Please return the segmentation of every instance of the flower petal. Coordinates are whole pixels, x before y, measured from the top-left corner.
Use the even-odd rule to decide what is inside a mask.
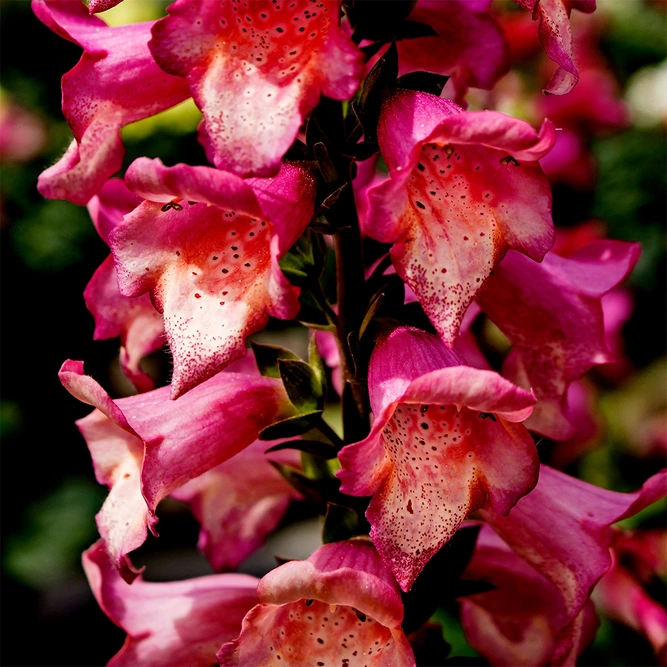
[[[187,78],[193,97],[204,116],[199,135],[209,158],[218,167],[242,175],[268,176],[277,173],[282,158],[296,137],[304,117],[317,103],[321,94],[337,99],[350,99],[356,90],[363,68],[363,55],[338,27],[339,2],[311,2],[307,0],[294,0],[289,6],[266,2],[253,2],[237,13],[237,8],[215,0],[178,0],[168,8],[169,16],[155,23],[150,48],[157,61],[166,72]]]
[[[188,87],[182,79],[167,74],[157,66],[147,47],[152,23],[139,23],[125,26],[109,27],[98,17],[90,15],[87,8],[77,0],[34,0],[31,7],[39,19],[58,34],[82,47],[85,51],[78,64],[63,77],[63,111],[74,135],[74,140],[61,160],[41,174],[38,184],[39,191],[48,198],[62,198],[84,206],[100,188],[106,180],[121,168],[124,151],[120,136],[121,127],[174,106],[189,96]]]
[[[300,457],[297,451],[286,450],[264,455],[265,449],[279,442],[256,441],[228,460],[173,492],[172,496],[188,504],[201,525],[198,546],[216,571],[234,570],[263,543],[267,536],[278,524],[284,515],[291,500],[300,497],[269,462],[274,461],[298,468],[300,464]]]
[[[542,465],[537,486],[530,494],[520,500],[507,517],[502,517],[485,509],[479,511],[486,522],[523,558],[558,588],[571,618],[577,615],[589,597],[593,587],[611,564],[607,533],[608,526],[639,511],[667,494],[667,471],[663,471],[650,478],[638,492],[625,494],[602,489]],[[544,530],[544,518],[549,516],[549,531]]]
[[[294,317],[298,309],[298,288],[290,285],[279,269],[278,260],[307,226],[314,210],[314,181],[305,170],[287,164],[274,179],[246,182],[231,174],[207,167],[192,167],[182,164],[167,168],[158,160],[139,159],[128,169],[127,180],[130,188],[148,198],[111,233],[110,240],[117,269],[121,293],[134,297],[148,291],[158,311],[163,314],[167,339],[174,359],[172,395],[176,398],[221,370],[231,362],[246,354],[245,338],[265,326],[270,315],[286,319]]]
[[[257,601],[257,578],[241,574],[225,574],[206,576],[178,582],[162,583],[145,582],[140,578],[130,586],[117,575],[100,541],[83,553],[83,566],[94,594],[102,610],[128,634],[122,649],[109,662],[110,667],[151,667],[157,665],[188,665],[194,667],[207,667],[213,663],[220,644],[235,637],[240,630],[243,616]]]
[[[377,240],[392,244],[391,255],[396,271],[414,292],[436,329],[448,346],[453,346],[464,313],[484,281],[511,247],[539,261],[553,244],[550,187],[537,161],[547,153],[554,141],[554,127],[546,120],[539,135],[526,123],[494,111],[466,112],[447,100],[414,91],[397,91],[383,103],[378,129],[380,148],[389,168],[391,178],[369,191],[370,208],[365,227],[366,234]]]

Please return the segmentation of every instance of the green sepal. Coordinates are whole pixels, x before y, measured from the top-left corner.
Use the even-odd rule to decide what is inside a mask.
[[[279,359],[278,363],[281,379],[290,400],[300,413],[307,414],[322,410],[324,402],[325,382],[311,366],[304,361],[289,359]]]
[[[278,346],[261,344],[251,341],[251,346],[255,357],[256,363],[262,376],[276,378],[281,378],[278,363],[278,359],[291,360],[299,360],[298,356],[289,350]]]
[[[258,436],[260,440],[274,440],[302,435],[317,427],[321,418],[322,409],[314,412],[297,415],[277,422],[263,429]]]
[[[315,440],[297,439],[275,445],[266,450],[264,454],[289,449],[305,452],[322,460],[330,460],[335,459],[337,455],[337,451],[335,447],[327,443]]]
[[[302,472],[290,466],[278,463],[270,460],[269,462],[291,486],[309,500],[319,503],[325,502],[326,496],[335,494],[339,485],[338,480],[332,479],[314,479],[310,478]]]
[[[289,281],[298,286],[305,286],[311,282],[319,280],[323,269],[326,255],[326,246],[320,234],[308,229],[294,244],[280,261],[280,268]]]

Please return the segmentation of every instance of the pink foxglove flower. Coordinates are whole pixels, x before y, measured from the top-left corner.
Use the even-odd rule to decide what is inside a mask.
[[[373,667],[407,667],[415,664],[413,652],[400,626],[403,619],[403,606],[398,586],[371,543],[363,538],[323,545],[305,561],[291,561],[275,569],[261,579],[258,588],[260,603],[245,616],[240,637],[221,648],[218,658],[223,667],[256,667],[260,665],[314,665],[337,664]]]
[[[121,168],[124,151],[120,135],[123,126],[155,114],[179,103],[189,96],[188,86],[181,78],[169,75],[157,66],[148,48],[152,22],[110,28],[101,18],[90,15],[85,5],[79,0],[33,0],[32,7],[38,18],[56,33],[82,47],[85,51],[78,64],[62,78],[63,111],[75,137],[64,156],[54,165],[40,175],[38,189],[45,197],[65,199],[84,206],[108,179]]]
[[[139,391],[146,391],[153,388],[153,381],[140,367],[141,358],[162,347],[165,342],[162,318],[152,305],[147,294],[136,297],[128,297],[121,295],[118,289],[118,279],[112,256],[110,254],[95,272],[84,292],[86,306],[95,319],[94,339],[99,340],[120,337],[121,350],[120,357],[121,366],[125,374]],[[88,209],[96,229],[107,245],[109,234],[122,220],[123,216],[133,210],[142,201],[138,196],[129,191],[121,179],[109,179],[88,204]]]
[[[257,578],[241,574],[219,574],[175,582],[161,583],[145,582],[140,576],[131,586],[119,576],[106,551],[104,543],[100,540],[83,554],[83,566],[95,598],[102,609],[112,621],[128,634],[122,649],[108,662],[109,667],[153,667],[157,665],[187,665],[191,667],[207,667],[215,663],[215,655],[221,644],[232,639],[238,635],[243,617],[257,602]]]
[[[584,606],[597,582],[611,565],[610,542],[611,536],[609,528],[612,524],[634,514],[667,494],[667,469],[649,478],[641,489],[633,493],[618,493],[597,487],[543,465],[541,469],[538,484],[532,492],[520,500],[508,515],[503,517],[484,508],[480,514],[514,551],[559,589],[570,618],[574,619]],[[549,517],[548,531],[544,529],[545,517]]]
[[[507,514],[521,496],[529,492],[537,481],[538,461],[534,443],[526,429],[518,423],[529,415],[534,403],[534,397],[493,372],[469,367],[457,353],[446,348],[438,338],[415,329],[399,328],[380,342],[372,354],[369,370],[370,400],[375,419],[370,435],[363,441],[344,447],[339,456],[343,469],[337,473],[342,482],[341,491],[354,496],[373,496],[366,515],[372,527],[371,538],[402,588],[408,590],[431,557],[451,538],[468,514],[488,504],[494,513]]]
[[[596,0],[514,0],[518,5],[531,13],[534,20],[539,20],[538,35],[548,57],[559,66],[543,93],[548,94],[562,95],[570,92],[575,86],[579,78],[574,51],[574,46],[569,17],[573,8],[585,13],[592,13],[596,8]]]
[[[172,493],[173,497],[189,504],[193,513],[201,525],[198,546],[216,571],[233,570],[264,543],[265,538],[274,530],[286,512],[291,500],[301,497],[269,462],[272,461],[300,468],[300,454],[294,450],[283,450],[266,455],[264,451],[282,441],[262,441],[258,440],[221,464],[187,483]]]
[[[357,88],[363,71],[363,55],[338,26],[340,1],[292,0],[288,3],[253,2],[242,5],[216,0],[178,0],[168,8],[169,15],[154,26],[150,48],[159,65],[170,74],[186,78],[196,104],[204,114],[199,136],[210,161],[220,168],[242,175],[268,176],[277,173],[281,159],[296,138],[305,115],[315,107],[321,95],[340,100],[352,98]]]
[[[558,588],[522,559],[488,526],[482,526],[477,540],[473,557],[463,575],[464,579],[485,581],[493,586],[493,590],[459,598],[461,621],[468,642],[494,665],[513,667],[519,665],[537,667],[544,665],[575,665],[578,654],[593,640],[598,624],[592,602],[588,602],[575,618],[571,618]]]
[[[378,128],[379,146],[389,169],[390,179],[369,191],[370,208],[364,231],[374,239],[392,244],[391,257],[397,272],[413,291],[436,329],[448,346],[453,346],[463,314],[484,281],[511,247],[537,261],[541,260],[554,242],[549,185],[537,161],[547,153],[554,141],[554,127],[546,120],[539,134],[524,122],[495,111],[466,112],[447,100],[423,93],[400,90],[384,101]]]
[[[447,88],[453,88],[456,102],[462,101],[469,87],[491,89],[495,84],[509,69],[509,52],[501,28],[490,12],[491,0],[451,0],[444,2],[437,0],[418,0],[408,19],[423,23],[431,27],[438,35],[412,39],[400,40],[397,44],[399,56],[399,74],[422,70],[450,76]]]
[[[172,398],[177,398],[246,353],[245,338],[265,327],[269,315],[288,320],[297,314],[299,290],[288,282],[277,263],[309,224],[314,208],[314,181],[305,169],[285,164],[276,178],[244,181],[237,176],[208,167],[193,167],[183,164],[167,168],[158,160],[139,158],[129,168],[125,177],[129,188],[146,199],[110,234],[110,244],[116,265],[121,294],[134,297],[149,292],[156,307],[163,316],[167,339],[173,356]]]
[[[136,575],[126,555],[143,544],[149,527],[153,533],[157,519],[155,511],[160,500],[188,482],[230,458],[257,439],[260,430],[277,420],[293,414],[293,409],[279,379],[233,373],[223,373],[200,385],[182,398],[176,410],[169,398],[169,386],[139,395],[113,400],[92,377],[84,375],[82,362],[66,361],[59,372],[64,387],[82,402],[95,406],[96,410],[76,423],[89,446],[98,482],[109,486],[109,494],[96,519],[99,530],[111,558],[127,581]]]
[[[627,277],[638,260],[640,251],[640,244],[617,241],[601,241],[585,246],[565,259],[550,252],[541,264],[531,261],[519,253],[510,251],[477,295],[477,301],[485,313],[508,337],[514,346],[508,365],[509,376],[522,385],[521,374],[525,373],[538,401],[535,413],[526,425],[543,434],[561,439],[569,437],[567,420],[563,414],[568,386],[595,365],[612,362],[614,358],[606,343],[601,297]]]
[[[650,643],[659,660],[659,664],[664,664],[667,657],[667,611],[664,606],[650,596],[641,583],[619,560],[619,554],[615,553],[611,567],[600,581],[594,592],[594,599],[599,609],[610,618],[626,625],[645,637]],[[662,557],[664,562],[666,552],[664,543]]]

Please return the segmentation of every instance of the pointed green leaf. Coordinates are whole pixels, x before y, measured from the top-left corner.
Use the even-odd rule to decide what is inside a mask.
[[[297,415],[277,422],[263,429],[259,434],[259,439],[264,441],[292,437],[304,434],[317,427],[323,411],[319,410],[311,413]]]
[[[280,378],[280,371],[278,365],[278,359],[293,360],[297,360],[300,358],[288,349],[277,346],[261,344],[251,341],[251,346],[254,353],[256,362],[261,374],[267,377]]]
[[[324,389],[322,379],[310,365],[300,360],[283,359],[278,361],[280,376],[288,396],[295,407],[302,413],[310,413],[323,408],[324,398]]]
[[[267,454],[273,452],[289,449],[306,452],[323,460],[331,460],[337,457],[337,451],[335,447],[327,443],[315,440],[296,439],[278,444],[271,447],[264,452]]]

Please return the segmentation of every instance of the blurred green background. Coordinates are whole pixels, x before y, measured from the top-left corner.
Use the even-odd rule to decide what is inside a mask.
[[[33,16],[28,0],[0,0],[1,35],[0,48],[0,223],[2,263],[2,380],[0,406],[0,435],[2,439],[2,665],[103,665],[121,645],[125,634],[109,622],[94,602],[80,567],[80,553],[98,537],[93,519],[107,492],[94,479],[88,451],[73,422],[90,411],[62,389],[56,373],[65,358],[82,359],[88,372],[108,387],[116,387],[118,340],[93,342],[93,321],[83,302],[83,288],[109,251],[96,234],[85,209],[66,202],[44,200],[36,190],[37,175],[60,156],[72,137],[60,110],[60,77],[79,61],[80,48],[54,35]],[[630,280],[635,302],[634,312],[624,328],[626,352],[633,366],[632,376],[621,384],[597,377],[605,426],[604,445],[590,452],[570,471],[609,489],[633,490],[666,461],[639,453],[632,436],[645,420],[655,418],[664,427],[667,412],[665,239],[667,80],[665,3],[634,0],[598,1],[608,21],[601,45],[637,121],[629,128],[590,139],[598,175],[595,189],[579,190],[561,184],[554,189],[554,215],[557,224],[570,227],[595,217],[605,222],[609,237],[642,242],[642,260]],[[187,105],[166,117],[125,129],[126,165],[139,155],[160,156],[166,164],[206,162],[195,137],[196,111]],[[169,555],[162,561],[164,577],[193,576],[207,570],[195,550],[197,526],[178,506],[166,503],[161,509],[159,552]],[[582,656],[581,665],[651,665],[656,661],[646,640],[630,630],[604,620],[595,645]],[[451,618],[452,630],[445,633],[459,655],[467,650]],[[664,514],[660,509],[640,518],[648,526],[664,526]],[[133,2],[142,19],[150,18],[155,3]],[[664,602],[664,585],[651,592]],[[154,548],[155,539],[146,546],[145,554]]]

